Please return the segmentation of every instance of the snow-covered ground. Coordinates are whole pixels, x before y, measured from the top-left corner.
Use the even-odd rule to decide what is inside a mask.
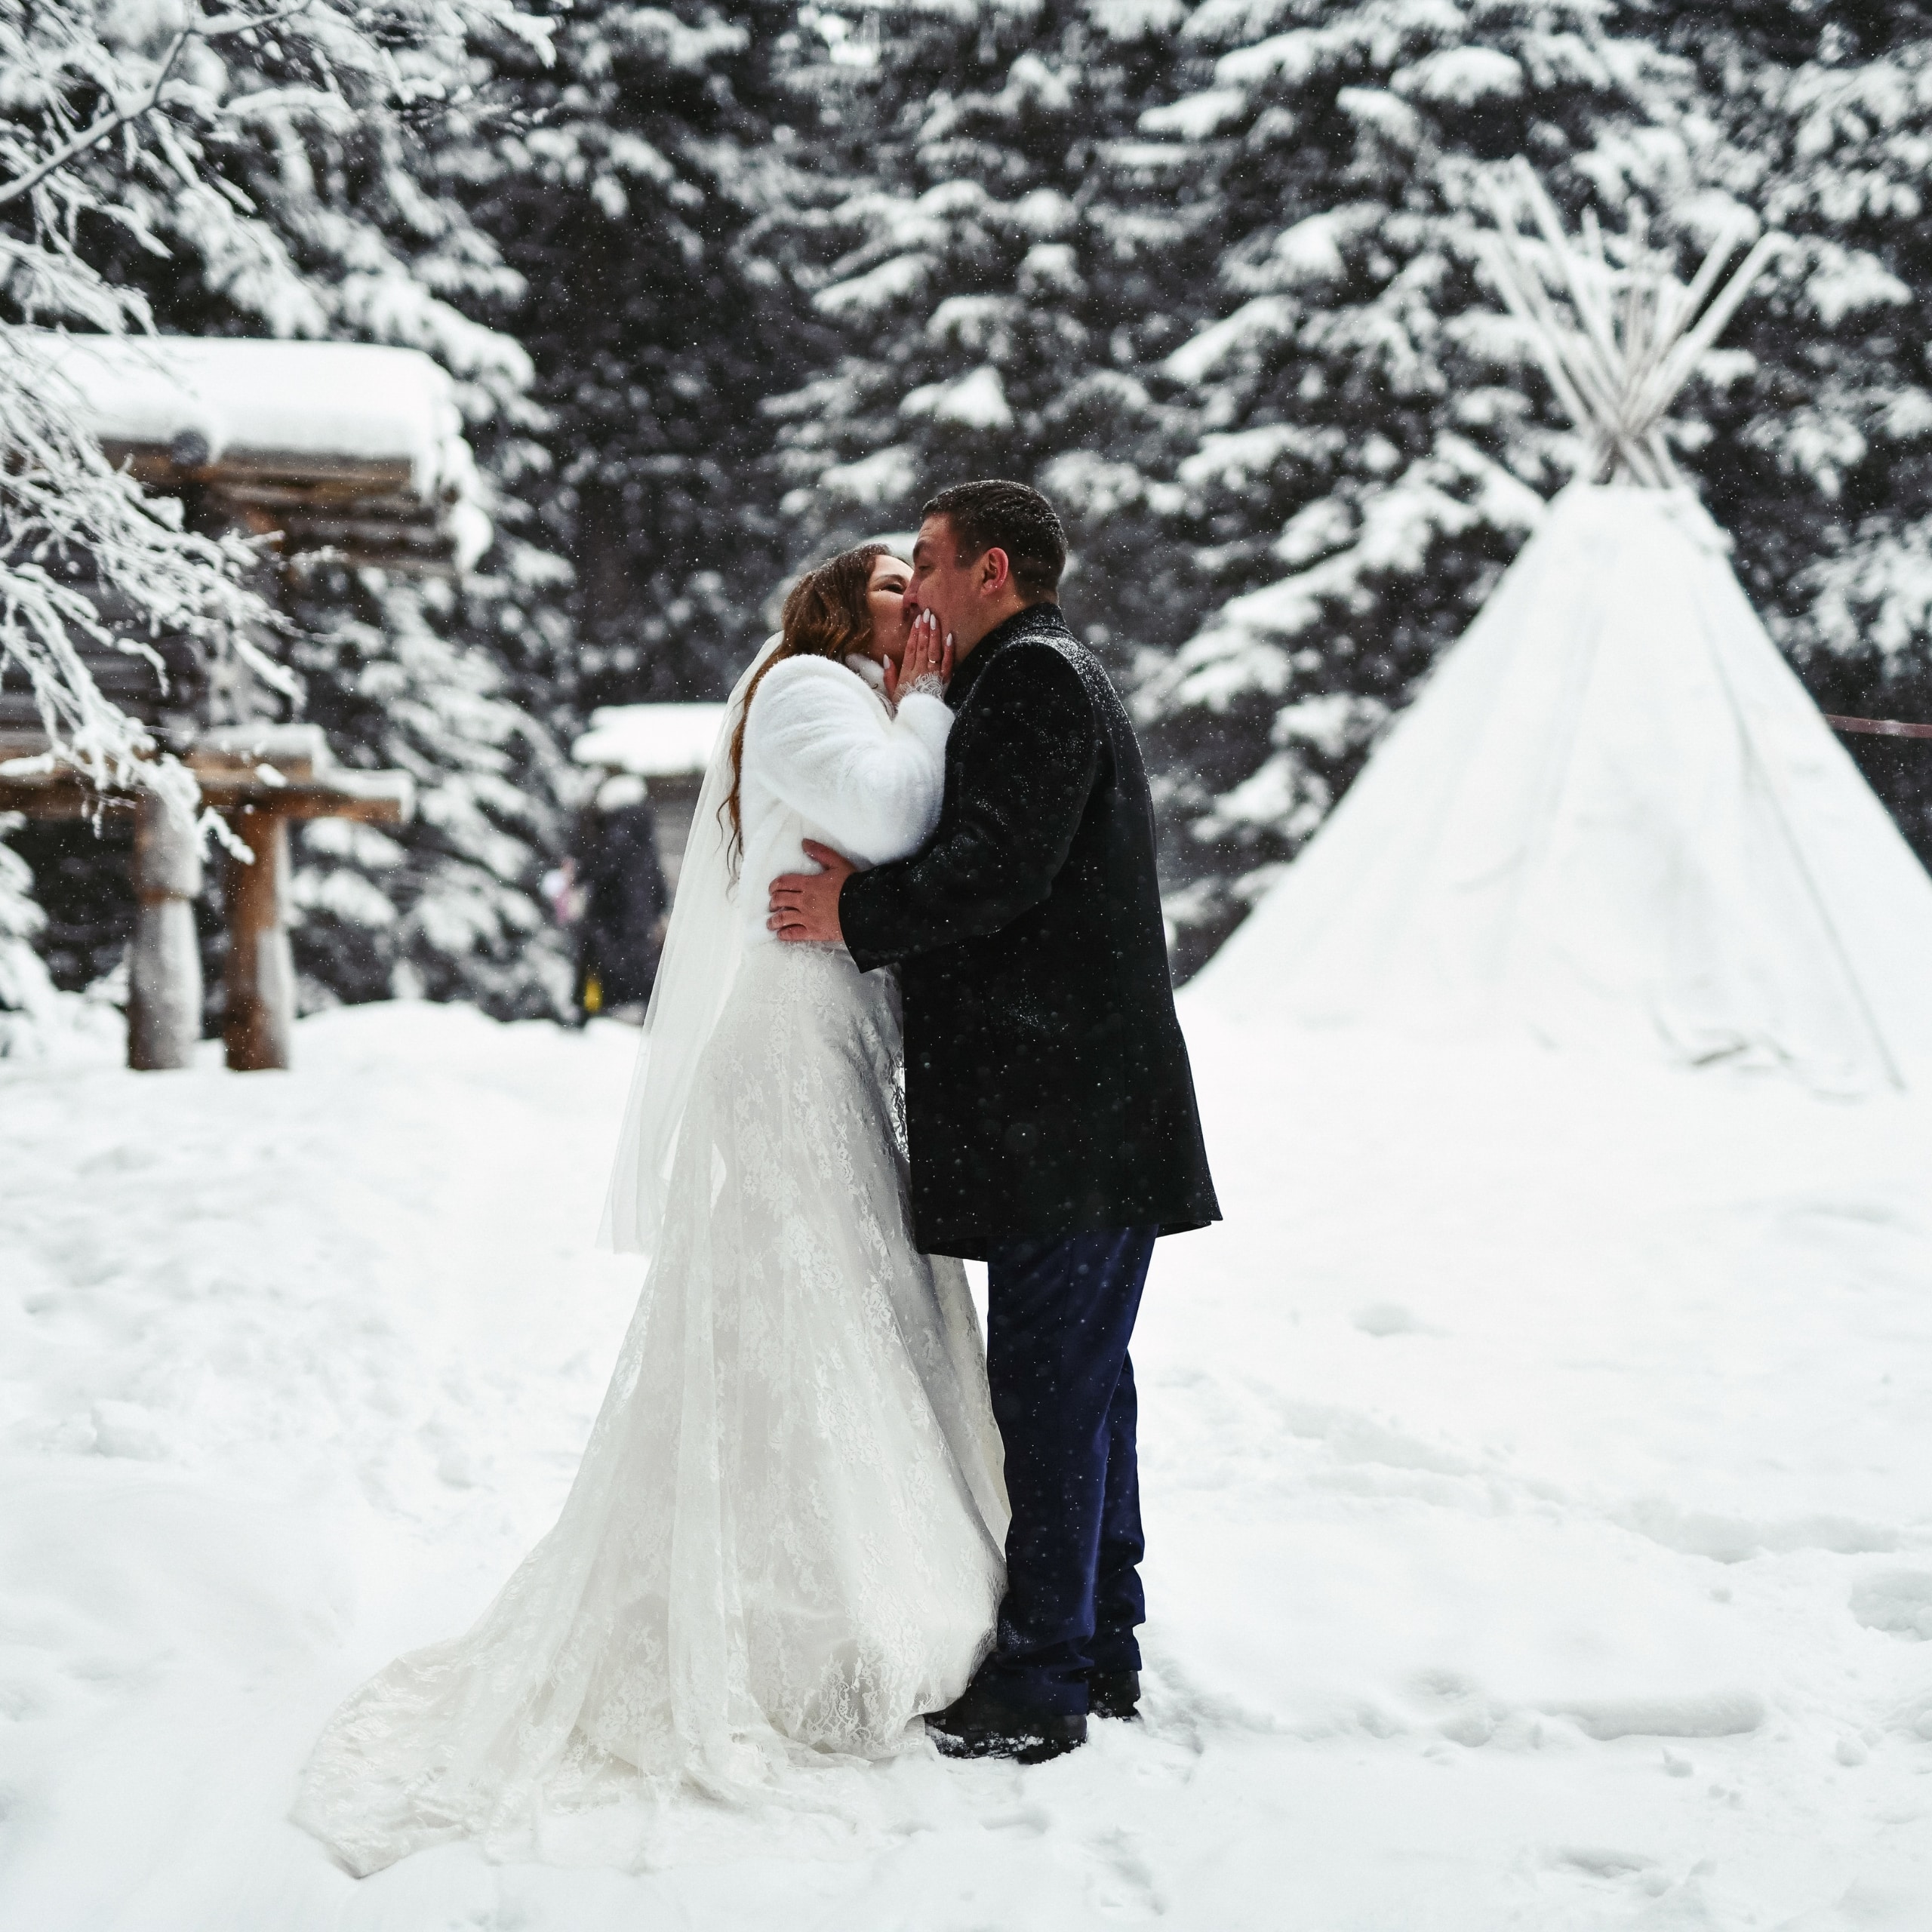
[[[1464,1932],[1633,1927],[1924,1932],[1932,1903],[1932,1104],[1825,1102],[1765,1078],[1414,1045],[1374,1035],[1234,1033],[1198,1008],[1189,1018],[1228,1224],[1163,1245],[1138,1341],[1150,1541],[1148,1723],[1100,1727],[1088,1752],[1035,1770],[916,1760],[809,1780],[757,1817],[692,1806],[640,1873],[502,1866],[448,1847],[358,1885],[283,1817],[308,1741],[337,1698],[394,1653],[463,1625],[558,1507],[629,1306],[635,1266],[590,1247],[633,1036],[495,1026],[464,1010],[396,1004],[305,1022],[293,1075],[128,1075],[99,1056],[0,1067],[0,1924],[38,1932],[595,1932],[615,1927],[995,1932],[1157,1922],[1208,1932]]]

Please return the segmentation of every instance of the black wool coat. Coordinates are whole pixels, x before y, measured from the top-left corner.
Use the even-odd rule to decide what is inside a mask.
[[[593,972],[598,977],[605,1006],[648,1000],[660,952],[660,924],[669,907],[669,896],[657,851],[654,813],[648,800],[607,813],[592,811],[581,826],[576,857],[586,898],[578,934],[580,982]]]
[[[1003,1241],[1155,1224],[1172,1233],[1218,1220],[1186,1048],[1176,1017],[1158,891],[1152,808],[1138,746],[1123,705],[1099,663],[1048,604],[1020,611],[982,639],[957,672],[947,697],[956,718],[948,742],[943,812],[934,835],[916,855],[849,878],[839,901],[845,943],[862,971],[897,965],[903,993],[914,1238],[924,1251],[978,1257]]]

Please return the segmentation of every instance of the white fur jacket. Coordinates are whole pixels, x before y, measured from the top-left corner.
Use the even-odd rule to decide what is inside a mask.
[[[817,870],[801,848],[808,836],[835,848],[866,868],[911,854],[929,838],[938,820],[943,788],[945,751],[952,715],[942,697],[922,691],[902,691],[896,713],[884,697],[882,674],[872,659],[855,657],[841,665],[822,657],[784,659],[766,672],[754,696],[746,724],[740,792],[743,846],[738,892],[754,937],[777,943],[766,927],[766,891],[772,878],[788,872]]]

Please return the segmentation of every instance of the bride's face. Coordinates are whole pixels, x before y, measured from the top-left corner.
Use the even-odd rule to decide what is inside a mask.
[[[905,599],[912,578],[911,565],[894,555],[884,555],[874,559],[868,587],[868,604],[872,628],[866,651],[874,659],[897,665],[903,657],[912,613],[906,608]]]

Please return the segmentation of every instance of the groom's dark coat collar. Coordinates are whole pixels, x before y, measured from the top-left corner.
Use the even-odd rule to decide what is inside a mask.
[[[1072,634],[1058,605],[1048,601],[1027,606],[1001,622],[981,638],[958,668],[946,691],[946,701],[955,711],[996,656],[1018,639],[1048,631],[1071,637]]]

